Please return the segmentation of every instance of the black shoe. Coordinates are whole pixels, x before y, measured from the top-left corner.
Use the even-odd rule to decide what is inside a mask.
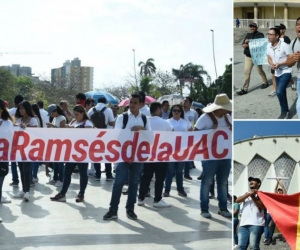
[[[247,90],[241,89],[242,90],[235,93],[238,95],[242,95],[247,94]]]
[[[289,116],[289,112],[287,111],[283,111],[282,113],[281,111],[281,115],[277,118],[280,119],[287,119]]]
[[[165,191],[163,194],[164,197],[169,197],[170,196],[169,191]]]
[[[209,199],[214,199],[215,198],[214,194],[213,194],[209,196]]]
[[[198,180],[202,180],[202,174],[196,179]]]
[[[268,87],[269,85],[267,82],[266,84],[262,84],[261,87],[261,89],[264,89]]]
[[[111,177],[107,177],[106,180],[107,181],[113,181],[114,179],[114,177],[112,175]]]
[[[124,195],[128,195],[128,190],[124,190],[126,191],[122,191],[123,196]]]
[[[187,195],[185,191],[183,189],[182,191],[178,191],[178,195],[183,197],[187,197]]]
[[[189,175],[184,175],[184,179],[193,180],[191,176]]]
[[[133,210],[129,209],[128,209],[126,213],[128,218],[133,220],[137,220],[137,216],[134,212]]]
[[[266,245],[270,245],[272,241],[270,240],[272,239],[266,239],[264,243]]]
[[[103,217],[103,220],[109,220],[118,218],[117,212],[112,210],[111,208]]]
[[[75,201],[78,202],[82,202],[84,199],[84,195],[80,193],[77,195],[77,196]]]

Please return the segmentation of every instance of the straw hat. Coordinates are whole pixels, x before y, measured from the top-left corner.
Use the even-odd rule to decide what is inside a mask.
[[[228,97],[226,94],[220,94],[215,97],[214,103],[208,106],[203,109],[203,112],[208,113],[212,112],[219,109],[224,109],[230,111],[232,111],[232,102]]]

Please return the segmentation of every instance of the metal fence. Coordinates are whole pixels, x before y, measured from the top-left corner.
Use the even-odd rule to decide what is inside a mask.
[[[240,23],[239,29],[240,28],[248,28],[250,23],[254,22],[257,23],[258,27],[261,28],[270,28],[280,24],[281,23],[285,25],[287,29],[288,28],[294,28],[295,26],[296,20],[289,20],[279,19],[275,19],[275,25],[274,23],[274,19],[255,19],[257,20],[251,19],[239,19]],[[233,20],[234,27],[236,27],[236,20]]]

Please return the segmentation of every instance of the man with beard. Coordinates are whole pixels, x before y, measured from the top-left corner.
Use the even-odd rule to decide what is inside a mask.
[[[261,180],[258,178],[250,177],[248,178],[250,191],[243,195],[237,198],[236,203],[243,203],[242,214],[240,222],[240,226],[238,232],[238,244],[240,250],[246,250],[249,244],[250,249],[260,249],[259,245],[260,243],[261,236],[263,232],[265,223],[265,214],[266,210],[264,204],[260,200],[257,194],[257,192],[261,185]]]

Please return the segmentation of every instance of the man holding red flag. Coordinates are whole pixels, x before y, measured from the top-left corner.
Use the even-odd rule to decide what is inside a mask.
[[[242,250],[246,250],[249,244],[250,249],[254,249],[259,250],[260,248],[259,246],[265,223],[265,206],[259,198],[257,192],[261,185],[261,180],[258,178],[248,177],[250,191],[243,195],[237,198],[236,203],[243,203],[242,214],[240,222],[240,226],[238,232],[238,241],[239,245],[238,249]]]

